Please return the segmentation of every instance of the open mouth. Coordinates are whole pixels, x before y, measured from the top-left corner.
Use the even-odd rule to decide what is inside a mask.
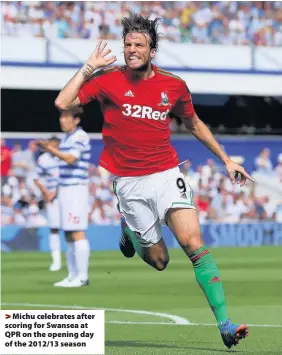
[[[139,63],[140,60],[141,59],[135,56],[132,56],[128,58],[129,62],[133,64],[138,63]]]

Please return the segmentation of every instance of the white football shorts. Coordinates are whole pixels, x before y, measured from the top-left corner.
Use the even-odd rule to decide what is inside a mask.
[[[149,247],[159,242],[162,237],[161,230],[161,224],[166,224],[166,215],[170,208],[181,208],[196,209],[194,203],[192,191],[184,176],[177,167],[165,171],[144,176],[130,177],[114,177],[114,190],[117,196],[119,203],[119,208],[121,213],[124,217],[130,229],[135,232],[141,246],[145,247]]]
[[[88,226],[88,207],[89,195],[88,184],[86,185],[80,185],[60,186],[58,196],[59,200],[59,204],[61,223],[61,228],[65,231],[83,231],[87,230]]]
[[[59,229],[60,227],[60,216],[59,203],[58,198],[56,198],[51,202],[47,202],[46,205],[46,212],[48,223],[48,227],[52,229]]]

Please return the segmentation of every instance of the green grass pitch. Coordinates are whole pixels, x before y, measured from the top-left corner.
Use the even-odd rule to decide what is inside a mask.
[[[2,254],[2,309],[48,309],[44,305],[48,304],[50,309],[59,309],[58,306],[82,306],[92,308],[111,308],[106,313],[106,323],[105,327],[106,347],[105,354],[110,355],[211,355],[229,353],[222,342],[216,326],[194,325],[173,325],[175,319],[170,316],[177,316],[192,323],[203,324],[215,323],[213,316],[201,291],[196,283],[191,265],[181,250],[170,250],[171,261],[165,272],[158,272],[143,263],[138,257],[126,259],[118,252],[95,252],[91,253],[90,286],[77,289],[65,289],[52,287],[52,283],[61,279],[66,275],[66,269],[53,273],[48,271],[50,255],[42,253],[14,253]],[[225,288],[229,313],[233,321],[250,324],[250,335],[235,348],[234,352],[246,355],[282,355],[282,247],[262,247],[260,248],[245,248],[213,249],[212,253],[217,261]],[[129,313],[121,310],[132,310],[147,311],[150,313]],[[162,312],[166,315],[155,315]],[[12,303],[22,304],[17,306]]]

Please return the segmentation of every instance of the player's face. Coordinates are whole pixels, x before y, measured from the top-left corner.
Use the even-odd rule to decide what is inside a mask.
[[[69,133],[75,130],[78,125],[80,121],[80,120],[73,117],[71,113],[67,112],[63,112],[60,117],[60,122],[61,130],[64,132]]]
[[[150,38],[148,34],[140,33],[133,32],[126,35],[124,43],[124,55],[125,61],[128,67],[132,70],[138,71],[147,69],[151,61],[155,56],[155,50],[150,48]]]

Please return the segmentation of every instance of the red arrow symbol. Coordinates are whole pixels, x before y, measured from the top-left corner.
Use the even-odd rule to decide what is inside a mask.
[[[5,315],[5,319],[7,319],[11,318],[11,315],[7,314]]]

